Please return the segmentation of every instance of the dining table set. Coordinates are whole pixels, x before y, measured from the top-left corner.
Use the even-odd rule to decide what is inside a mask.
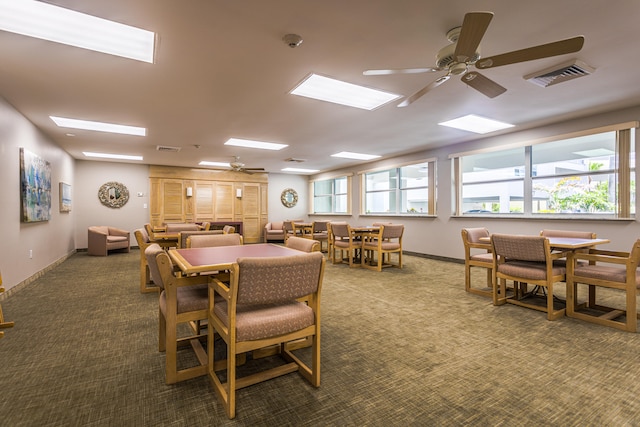
[[[640,238],[628,252],[600,249],[601,245],[612,243],[609,239],[596,237],[595,233],[563,230],[542,230],[539,235],[527,235],[491,233],[484,227],[462,229],[462,237],[465,250],[465,288],[467,292],[491,297],[495,306],[509,303],[545,312],[548,320],[556,320],[565,316],[632,332],[636,331],[638,315],[636,307],[636,296],[640,288],[638,269],[640,258]],[[472,284],[471,269],[477,267],[487,269],[487,280],[482,289]],[[557,293],[558,282],[565,288],[564,295]],[[618,302],[612,303],[611,295],[618,295]],[[616,294],[610,291],[623,291]]]

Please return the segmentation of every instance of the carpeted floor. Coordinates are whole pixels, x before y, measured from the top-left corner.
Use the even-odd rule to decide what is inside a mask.
[[[451,426],[466,425],[497,426],[584,425],[631,426],[640,424],[639,336],[566,318],[550,323],[543,313],[511,305],[493,307],[488,298],[464,293],[463,265],[405,255],[405,269],[386,269],[382,273],[327,264],[322,299],[322,385],[317,390],[295,373],[241,390],[238,394],[237,419],[228,421],[205,376],[171,386],[164,383],[164,354],[157,351],[157,294],[139,294],[139,251],[128,253],[95,258],[81,252],[2,302],[6,319],[17,323],[0,342],[0,425],[5,426],[391,426]],[[474,278],[484,280],[483,271]]]

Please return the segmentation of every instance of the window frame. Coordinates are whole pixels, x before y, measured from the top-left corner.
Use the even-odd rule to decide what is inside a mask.
[[[352,174],[343,174],[335,176],[327,177],[320,179],[314,179],[309,181],[310,205],[311,203],[310,210],[311,214],[318,215],[351,215],[352,183]],[[316,203],[317,197],[315,193],[315,183],[327,182],[331,181],[331,193],[320,195],[323,197],[331,197],[331,212],[320,212],[316,211]],[[346,196],[346,212],[335,212],[336,204],[336,196]],[[337,193],[335,182],[341,179],[346,179],[346,193]]]

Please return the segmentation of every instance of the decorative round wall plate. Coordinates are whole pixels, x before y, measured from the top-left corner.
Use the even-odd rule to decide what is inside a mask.
[[[293,207],[297,204],[298,200],[298,196],[296,191],[294,189],[288,188],[281,193],[281,201],[284,206],[289,208]]]
[[[129,191],[125,185],[117,182],[107,182],[100,187],[98,194],[99,199],[103,205],[112,208],[121,208],[129,201]]]

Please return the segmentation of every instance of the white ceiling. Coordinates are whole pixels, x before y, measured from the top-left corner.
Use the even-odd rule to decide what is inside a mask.
[[[388,157],[478,138],[473,134],[440,126],[436,123],[472,113],[516,124],[514,131],[638,104],[640,98],[638,25],[640,2],[636,0],[543,0],[524,2],[509,0],[443,0],[439,1],[417,0],[185,0],[57,0],[50,3],[156,32],[158,41],[154,65],[106,55],[0,31],[0,95],[75,158],[84,159],[82,151],[143,155],[145,164],[196,167],[200,160],[229,162],[238,154],[247,167],[263,167],[271,173],[288,166],[328,170],[354,165],[356,161],[329,157],[337,151],[365,152]],[[364,69],[434,67],[436,52],[448,43],[446,31],[461,24],[466,11],[491,11],[495,14],[479,48],[484,57],[580,35],[586,37],[583,49],[578,53],[483,70],[483,74],[507,88],[506,93],[491,100],[454,77],[406,108],[397,108],[395,103],[368,111],[292,96],[288,92],[311,72],[408,96],[435,80],[445,72],[408,75],[362,76]],[[523,76],[575,57],[596,68],[594,74],[544,89],[524,80]],[[146,138],[56,128],[49,115],[148,127]],[[231,137],[286,143],[290,146],[280,151],[259,151],[222,145]],[[303,45],[291,49],[281,39],[288,32],[302,35]],[[179,153],[157,152],[156,145],[182,147]],[[286,163],[289,157],[307,160],[303,163]]]

